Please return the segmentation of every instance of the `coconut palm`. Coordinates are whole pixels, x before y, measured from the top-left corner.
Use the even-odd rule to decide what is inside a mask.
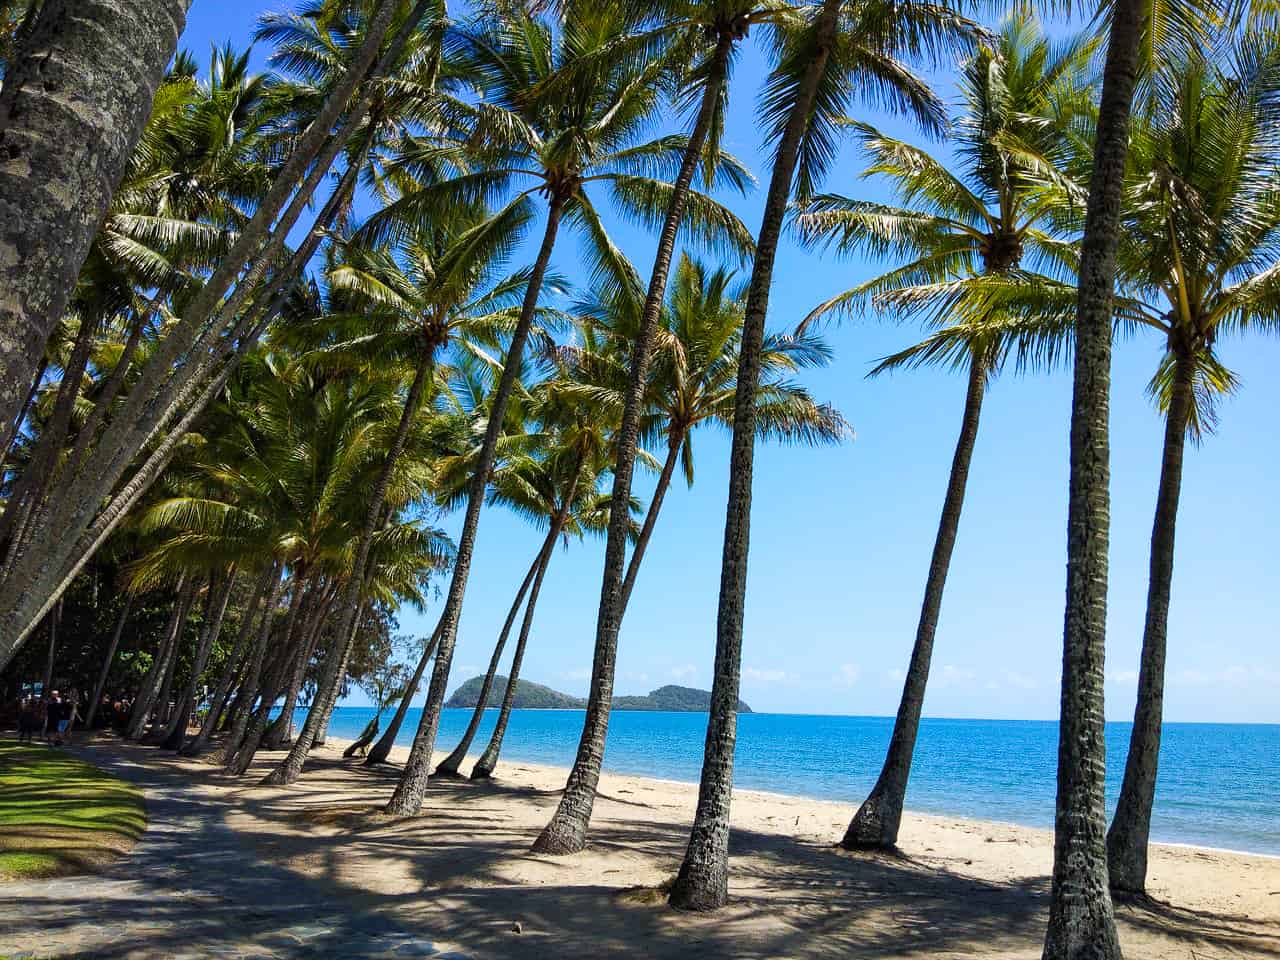
[[[535,194],[547,200],[547,221],[518,323],[513,331],[469,496],[454,574],[446,602],[436,660],[422,718],[404,774],[388,806],[389,813],[412,814],[421,809],[441,710],[444,700],[478,522],[502,424],[561,222],[577,227],[586,241],[586,258],[596,277],[624,286],[637,285],[633,270],[605,232],[592,193],[607,185],[618,208],[648,222],[669,204],[671,185],[646,174],[671,148],[662,140],[646,144],[642,138],[660,103],[659,86],[667,64],[600,55],[628,25],[624,12],[607,3],[565,4],[557,27],[525,13],[488,16],[455,34],[452,46],[470,71],[485,78],[480,103],[458,100],[450,105],[468,139],[464,150],[479,166],[476,171],[405,195],[372,219],[375,232],[395,233],[395,225],[419,221],[446,205],[518,191],[509,205],[526,205]],[[707,197],[690,191],[685,216],[690,227],[708,235],[744,238],[736,217]],[[407,170],[438,157],[440,147],[429,143],[419,151],[407,150],[402,165]]]
[[[761,352],[776,247],[793,186],[807,199],[836,151],[836,118],[855,92],[887,102],[935,130],[945,121],[943,107],[926,83],[915,75],[901,58],[958,47],[972,40],[979,32],[976,26],[945,5],[883,4],[878,0],[847,4],[826,0],[807,23],[779,32],[780,55],[763,97],[766,128],[778,144],[746,304],[735,401],[729,489],[711,707],[697,811],[686,853],[669,900],[680,909],[713,909],[726,903],[729,819],[736,726],[750,515],[750,494]]]
[[[1120,288],[1129,298],[1128,316],[1159,332],[1165,352],[1149,388],[1165,418],[1162,461],[1151,540],[1150,571],[1135,714],[1123,784],[1107,839],[1109,875],[1113,891],[1144,893],[1150,820],[1154,800],[1161,729],[1164,670],[1177,517],[1185,440],[1197,442],[1214,427],[1218,398],[1236,388],[1237,380],[1214,351],[1220,337],[1257,330],[1273,333],[1280,329],[1280,148],[1280,57],[1271,34],[1244,34],[1224,49],[1206,49],[1168,65],[1154,109],[1134,121],[1130,149],[1130,185],[1126,191],[1117,256]]]
[[[829,315],[877,309],[897,318],[921,316],[936,328],[926,340],[880,361],[872,375],[907,367],[934,365],[967,370],[968,381],[961,424],[909,665],[886,759],[875,786],[854,817],[841,843],[847,848],[892,849],[896,844],[948,569],[957,533],[986,385],[1011,354],[1021,361],[1056,356],[1067,329],[1051,314],[1024,320],[985,308],[990,279],[1012,277],[1028,297],[1041,286],[1060,291],[1062,282],[1032,273],[1023,263],[1054,269],[1071,246],[1048,232],[1049,217],[1083,193],[1064,172],[1071,153],[1066,131],[1088,107],[1088,62],[1095,44],[1084,37],[1053,45],[1032,19],[1018,15],[1005,23],[996,46],[979,50],[961,69],[962,113],[955,120],[951,142],[960,163],[944,163],[922,150],[859,124],[857,130],[871,162],[861,176],[886,178],[906,206],[893,206],[834,195],[816,196],[797,220],[809,243],[827,243],[844,255],[891,253],[907,262],[817,306],[802,327]]]
[[[413,372],[399,423],[370,496],[354,570],[341,603],[337,636],[347,637],[357,609],[356,595],[387,491],[441,351],[452,346],[464,351],[491,344],[517,321],[516,303],[526,298],[528,275],[498,276],[509,252],[523,231],[529,210],[523,205],[509,205],[491,217],[483,208],[462,208],[406,239],[403,271],[388,252],[353,250],[347,262],[335,266],[327,276],[331,289],[342,293],[348,302],[344,313],[323,315],[325,327],[339,322],[338,342],[328,354],[340,357],[363,353],[367,360],[397,363]],[[309,723],[271,779],[274,784],[295,781],[319,728]],[[341,679],[333,657],[317,689],[322,714],[332,709]],[[354,339],[343,339],[355,321]]]

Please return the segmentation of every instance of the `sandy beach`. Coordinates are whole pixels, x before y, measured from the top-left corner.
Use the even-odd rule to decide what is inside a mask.
[[[371,769],[340,758],[344,742],[332,740],[314,753],[303,779],[290,788],[262,788],[255,783],[279,755],[261,754],[249,779],[231,782],[207,765],[127,747],[137,760],[180,768],[191,777],[190,789],[225,808],[228,825],[246,837],[266,862],[329,884],[360,903],[475,956],[565,957],[826,957],[1039,958],[1052,854],[1051,832],[963,818],[910,814],[903,826],[900,857],[848,854],[834,847],[852,811],[846,805],[750,791],[736,793],[733,813],[731,906],[712,916],[685,915],[667,908],[659,888],[677,869],[696,799],[695,785],[605,773],[587,851],[567,858],[533,856],[527,848],[554,808],[565,770],[512,761],[502,763],[492,783],[434,780],[423,816],[399,820],[379,813],[398,776],[395,768]],[[1161,844],[1153,849],[1149,903],[1117,905],[1125,957],[1198,960],[1280,957],[1280,859]]]

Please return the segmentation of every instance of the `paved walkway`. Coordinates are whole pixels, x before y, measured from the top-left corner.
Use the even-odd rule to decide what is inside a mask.
[[[146,834],[130,854],[100,874],[46,881],[0,885],[0,955],[12,957],[151,960],[185,960],[197,958],[437,958],[441,960],[467,960],[462,954],[446,952],[397,925],[393,918],[359,909],[328,887],[261,860],[224,821],[223,805],[192,795],[181,772],[131,762],[126,754],[86,747],[74,753],[145,789],[149,822]]]

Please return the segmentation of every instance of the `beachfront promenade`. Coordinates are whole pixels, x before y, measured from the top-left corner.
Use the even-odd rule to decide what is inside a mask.
[[[307,957],[432,958],[461,960],[464,956],[402,928],[389,916],[366,909],[319,879],[309,879],[265,861],[225,819],[232,800],[192,789],[191,777],[180,768],[165,764],[136,762],[143,750],[94,746],[70,751],[145,789],[149,824],[147,832],[131,853],[99,874],[0,885],[0,952],[10,957],[75,957],[184,960],[200,958],[238,958],[268,960]]]

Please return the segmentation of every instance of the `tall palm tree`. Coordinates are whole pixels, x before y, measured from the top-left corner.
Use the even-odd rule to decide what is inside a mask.
[[[496,328],[518,323],[513,304],[527,296],[528,276],[494,278],[526,224],[528,211],[523,205],[509,205],[492,217],[482,208],[456,211],[453,224],[444,218],[406,244],[407,271],[401,271],[389,255],[356,250],[351,261],[330,272],[330,283],[351,295],[353,311],[346,316],[366,328],[354,344],[338,343],[338,352],[355,351],[400,361],[413,373],[401,416],[369,500],[352,575],[342,600],[336,636],[349,637],[358,605],[358,592],[384,500],[440,352],[456,341],[465,349],[477,346],[466,338],[481,334],[492,344]],[[309,722],[280,766],[267,778],[275,784],[291,783],[300,775],[305,757],[320,728]],[[318,717],[332,709],[341,680],[338,657],[332,657],[317,688]],[[367,331],[370,318],[383,329]]]
[[[1114,0],[1109,4],[1110,26],[1080,262],[1073,379],[1067,537],[1067,572],[1054,857],[1049,916],[1043,954],[1045,960],[1071,960],[1085,956],[1106,960],[1121,957],[1108,883],[1105,842],[1104,656],[1109,534],[1109,404],[1113,297],[1131,111],[1139,67],[1141,40],[1150,29],[1148,5],[1130,0]]]
[[[453,36],[458,56],[485,80],[480,104],[458,100],[451,105],[468,137],[465,151],[482,166],[475,172],[407,194],[376,217],[373,226],[387,229],[431,215],[441,204],[492,196],[511,188],[519,190],[511,204],[526,204],[534,194],[547,200],[547,221],[518,323],[512,334],[471,487],[452,581],[444,610],[435,666],[417,734],[401,780],[388,805],[389,813],[416,814],[423,802],[481,510],[502,424],[562,220],[579,228],[587,242],[587,258],[595,274],[621,285],[635,285],[634,271],[607,236],[591,195],[593,184],[607,185],[620,209],[645,219],[666,206],[671,186],[646,174],[670,148],[664,141],[645,143],[641,138],[660,102],[659,86],[666,64],[599,55],[627,25],[627,17],[611,4],[566,4],[557,27],[523,13],[490,16]],[[685,211],[690,224],[710,234],[741,238],[740,225],[734,216],[707,197],[691,192]],[[439,155],[434,143],[418,153],[406,152],[404,168]],[[565,65],[574,65],[570,82],[555,83]]]
[[[1165,417],[1163,454],[1151,540],[1149,583],[1134,721],[1122,787],[1106,841],[1111,889],[1131,894],[1145,891],[1149,829],[1155,792],[1162,719],[1163,683],[1176,528],[1185,440],[1197,441],[1215,425],[1215,400],[1236,387],[1236,377],[1219,361],[1214,347],[1221,336],[1257,329],[1273,333],[1280,329],[1280,198],[1280,56],[1271,33],[1237,35],[1222,49],[1205,48],[1165,67],[1154,108],[1134,121],[1129,156],[1131,181],[1122,211],[1118,261],[1120,289],[1128,296],[1127,315],[1159,332],[1166,352],[1149,387]]]
[[[911,113],[927,127],[937,129],[944,121],[942,104],[901,58],[923,51],[950,49],[975,37],[978,28],[945,5],[884,4],[877,0],[847,4],[826,0],[807,24],[779,32],[780,56],[764,94],[766,128],[778,143],[747,298],[736,394],[713,687],[698,804],[687,850],[669,899],[675,907],[694,910],[715,909],[727,901],[728,839],[746,580],[754,441],[757,430],[755,394],[759,381],[765,319],[778,240],[794,186],[807,199],[835,153],[835,118],[856,90]]]
[[[996,46],[980,49],[963,67],[960,80],[963,108],[953,126],[951,142],[960,163],[947,165],[924,151],[861,125],[857,128],[872,162],[861,176],[886,178],[906,206],[893,206],[832,195],[815,197],[797,221],[811,243],[826,242],[843,254],[892,252],[907,262],[819,305],[803,325],[838,311],[865,311],[870,306],[896,316],[921,316],[937,328],[926,340],[883,360],[871,374],[928,364],[968,370],[963,413],[913,647],[887,755],[877,782],[851,822],[841,842],[845,848],[891,849],[896,845],[948,569],[957,533],[986,385],[1012,351],[1020,360],[1058,353],[1040,338],[1061,339],[1065,328],[1049,315],[1041,328],[987,309],[983,290],[990,277],[1016,275],[1020,288],[1062,284],[1027,272],[1023,260],[1053,268],[1066,244],[1047,233],[1047,215],[1081,193],[1061,170],[1071,155],[1064,131],[1088,106],[1087,70],[1094,43],[1083,38],[1052,45],[1032,19],[1018,15],[1005,23]]]

